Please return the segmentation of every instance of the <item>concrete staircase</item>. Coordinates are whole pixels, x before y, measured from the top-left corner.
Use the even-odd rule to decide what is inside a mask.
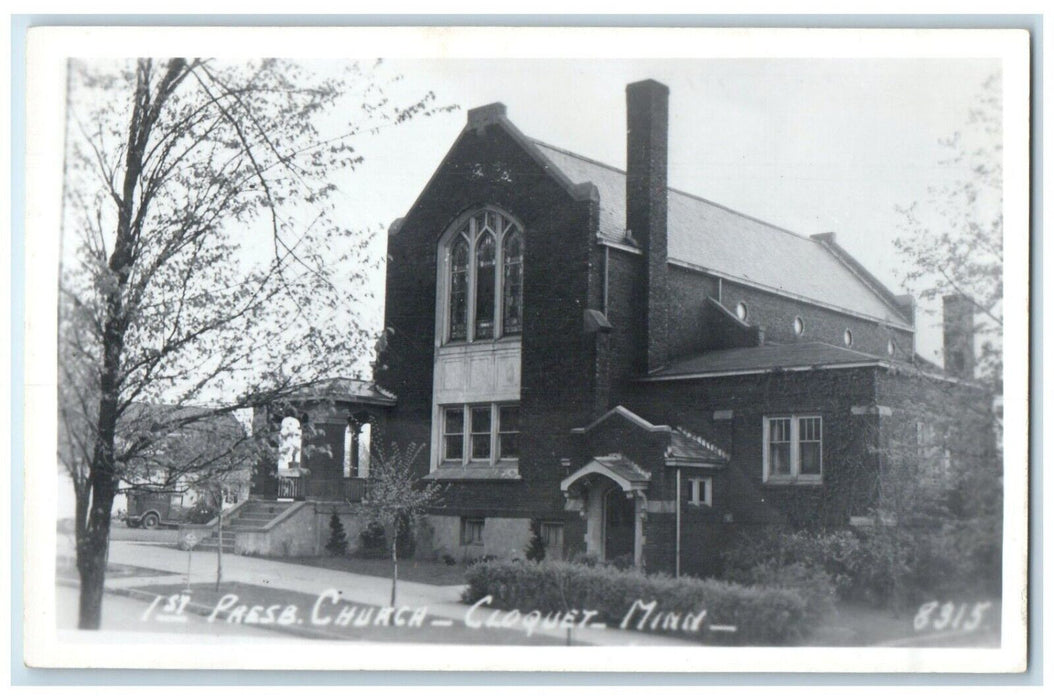
[[[267,524],[296,504],[295,502],[260,501],[250,500],[226,516],[224,521],[222,543],[218,533],[218,527],[214,527],[207,538],[203,539],[195,548],[200,551],[215,551],[222,546],[222,550],[226,553],[235,551],[236,532],[248,530],[262,530],[266,528]]]

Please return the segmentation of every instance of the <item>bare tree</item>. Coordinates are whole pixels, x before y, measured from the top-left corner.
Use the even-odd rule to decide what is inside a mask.
[[[371,340],[356,311],[371,301],[362,284],[370,266],[364,234],[350,230],[333,204],[334,174],[355,168],[362,160],[351,144],[358,134],[435,112],[432,93],[399,105],[389,95],[383,65],[347,64],[339,74],[292,62],[267,60],[229,64],[207,59],[175,58],[87,65],[71,62],[60,316],[60,415],[64,445],[59,454],[75,482],[77,561],[81,582],[79,627],[99,627],[113,498],[121,481],[167,485],[187,474],[210,478],[244,459],[250,436],[223,441],[201,438],[214,418],[282,398],[299,385],[344,371],[370,352]],[[323,117],[339,109],[352,120],[332,134],[319,129]],[[173,439],[200,447],[174,464],[170,458]]]
[[[413,465],[422,448],[421,445],[411,444],[404,449],[394,442],[388,449],[378,445],[375,449],[376,456],[372,459],[366,498],[363,505],[370,519],[380,523],[390,535],[390,548],[392,564],[392,581],[390,605],[395,606],[398,576],[398,543],[401,535],[412,536],[411,529],[429,506],[436,504],[441,495],[440,486],[434,482],[422,482],[415,476]]]

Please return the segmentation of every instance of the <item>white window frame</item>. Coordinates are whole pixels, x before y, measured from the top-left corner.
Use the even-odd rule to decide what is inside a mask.
[[[803,413],[801,414],[781,414],[767,415],[763,417],[762,453],[763,459],[763,482],[771,484],[815,484],[822,483],[824,467],[823,460],[824,431],[822,414],[813,413]],[[804,419],[818,419],[820,423],[820,474],[800,474],[800,421]],[[769,441],[770,437],[770,427],[772,420],[790,419],[790,473],[776,475],[771,473]]]
[[[689,504],[695,506],[712,506],[713,496],[713,477],[689,477]],[[705,494],[702,498],[700,494],[701,490]]]
[[[477,209],[459,219],[444,237],[440,245],[440,259],[442,263],[439,294],[436,302],[441,305],[439,337],[443,344],[469,344],[477,342],[491,342],[506,337],[521,337],[523,320],[522,276],[525,271],[521,260],[521,297],[520,301],[521,331],[505,334],[504,327],[505,241],[514,230],[519,233],[521,240],[521,255],[525,251],[526,243],[523,225],[514,217],[497,208],[488,206]],[[494,321],[492,338],[475,339],[476,328],[477,246],[480,230],[476,222],[480,215],[486,217],[488,213],[498,215],[504,222],[501,231],[495,231],[495,248]],[[452,283],[451,252],[466,226],[469,247],[466,286],[466,338],[451,340],[451,312],[450,295]]]
[[[440,429],[440,464],[465,466],[482,465],[513,464],[518,463],[518,457],[500,457],[498,451],[500,440],[500,408],[519,407],[519,402],[475,402],[462,404],[442,404],[438,407],[441,424]],[[490,455],[488,459],[472,459],[471,454],[472,439],[471,410],[487,406],[490,410]],[[460,459],[447,459],[446,454],[446,433],[447,410],[462,410],[462,455]],[[522,433],[518,430],[517,435]]]

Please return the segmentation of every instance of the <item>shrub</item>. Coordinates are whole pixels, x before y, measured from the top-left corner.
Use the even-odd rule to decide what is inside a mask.
[[[614,627],[620,626],[636,601],[656,601],[655,614],[670,612],[680,614],[680,618],[706,610],[706,617],[698,632],[680,632],[721,642],[740,644],[777,644],[791,641],[808,632],[814,621],[807,602],[797,590],[781,586],[763,587],[684,577],[677,579],[664,575],[647,575],[637,570],[621,571],[609,566],[586,566],[564,562],[522,562],[487,562],[475,564],[467,572],[468,587],[462,598],[467,602],[475,602],[488,595],[493,596],[492,605],[499,608],[539,611],[544,614],[576,609],[597,611],[596,619]],[[708,624],[735,625],[736,634],[706,632]],[[627,629],[637,629],[640,615],[629,621]],[[642,629],[652,632],[650,622]]]
[[[203,501],[197,501],[187,512],[185,518],[188,523],[195,524],[207,524],[216,517],[218,510]]]
[[[359,556],[367,558],[384,558],[390,555],[387,548],[387,540],[383,525],[376,521],[372,521],[360,532],[360,547],[358,551]]]
[[[740,534],[722,556],[723,577],[729,580],[746,583],[759,583],[759,577],[773,578],[774,572],[791,565],[798,564],[808,572],[807,577],[819,578],[826,573],[829,582],[840,597],[848,597],[855,583],[853,570],[861,553],[861,541],[851,530],[823,531],[800,530],[788,531],[778,528],[763,528]]]
[[[602,565],[603,563],[596,554],[580,552],[573,555],[570,560],[570,563],[588,567],[594,567]]]
[[[342,522],[335,511],[331,516],[329,523],[330,532],[330,536],[325,546],[326,551],[333,556],[342,556],[346,553],[348,544],[345,530]]]
[[[966,526],[968,522],[950,523],[929,523],[919,526],[880,524],[861,528],[821,531],[768,528],[739,535],[722,557],[724,579],[745,584],[783,585],[800,588],[807,598],[816,597],[810,592],[824,588],[824,574],[839,597],[885,607],[907,610],[930,598],[973,594],[998,595],[999,560],[997,547],[991,547],[992,540]]]
[[[535,518],[530,521],[530,528],[531,536],[525,552],[526,558],[530,561],[539,562],[545,559],[546,554],[544,542],[541,535],[541,522]]]
[[[782,588],[795,591],[802,596],[806,606],[807,623],[811,626],[818,625],[832,612],[837,595],[830,576],[821,568],[800,563],[781,565],[766,562],[754,566],[742,574],[736,582],[768,588]]]

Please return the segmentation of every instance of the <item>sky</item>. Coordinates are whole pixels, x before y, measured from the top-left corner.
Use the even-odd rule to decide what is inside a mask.
[[[1000,70],[998,61],[978,59],[882,59],[764,59],[574,60],[540,59],[463,60],[457,59],[387,61],[381,70],[403,76],[392,96],[408,98],[433,90],[437,104],[456,104],[460,109],[389,128],[355,143],[365,162],[358,170],[336,176],[349,227],[382,230],[408,210],[464,126],[467,109],[497,101],[506,104],[510,120],[528,136],[621,168],[625,165],[625,84],[648,77],[670,86],[670,185],[803,235],[833,231],[841,244],[896,293],[902,291],[903,262],[896,257],[893,240],[904,232],[897,208],[925,201],[928,189],[957,179],[963,173],[941,163],[949,154],[939,143],[963,128],[983,82]],[[939,318],[919,316],[918,352],[939,362]],[[383,299],[383,275],[377,274],[378,298]],[[374,252],[383,256],[383,234]],[[382,311],[376,308],[373,321],[379,325]]]

